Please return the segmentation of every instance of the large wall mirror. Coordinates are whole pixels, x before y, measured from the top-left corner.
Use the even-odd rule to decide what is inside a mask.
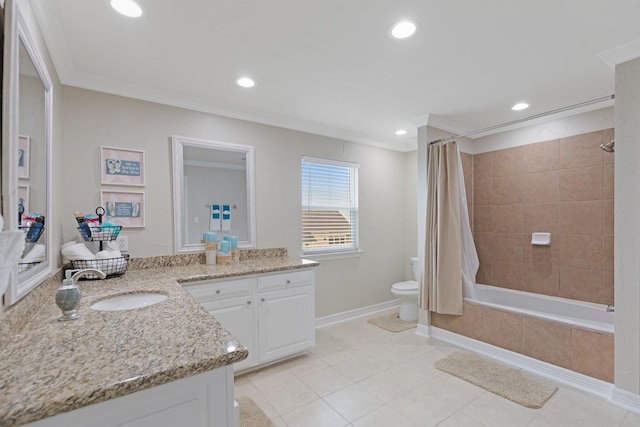
[[[255,247],[254,154],[254,147],[250,146],[178,136],[172,136],[174,224],[175,253],[204,251],[203,232],[216,231],[219,240],[225,235],[237,235],[238,247]],[[227,230],[222,230],[219,222],[212,220],[212,212],[217,207],[228,206],[230,210],[230,224]]]
[[[6,229],[20,228],[25,232],[26,248],[19,263],[12,274],[11,282],[5,296],[5,305],[13,304],[48,277],[52,270],[52,258],[50,233],[47,228],[51,222],[51,154],[53,89],[51,79],[43,59],[26,27],[15,1],[7,1],[5,7],[5,55],[3,107],[3,214]]]

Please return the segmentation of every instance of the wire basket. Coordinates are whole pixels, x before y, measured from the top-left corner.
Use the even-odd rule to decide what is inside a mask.
[[[21,273],[29,270],[35,266],[41,263],[41,261],[37,262],[19,263],[18,266],[18,272]]]
[[[126,254],[120,257],[103,259],[87,260],[71,260],[71,265],[73,269],[83,269],[92,268],[100,270],[108,277],[116,277],[124,274],[127,268],[129,256],[130,255]],[[101,278],[96,274],[89,274],[84,275],[81,279],[90,279],[92,280]]]
[[[118,225],[102,225],[90,226],[86,224],[82,224],[77,228],[79,232],[85,241],[111,241],[116,239],[122,227]]]

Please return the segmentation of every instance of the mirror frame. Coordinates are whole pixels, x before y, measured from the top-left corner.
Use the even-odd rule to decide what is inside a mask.
[[[5,294],[5,306],[12,305],[49,277],[52,271],[53,257],[51,231],[54,223],[52,205],[52,147],[53,84],[43,58],[28,30],[27,25],[17,6],[17,0],[5,0],[5,48],[4,57],[3,94],[2,167],[3,171],[2,188],[2,212],[6,229],[18,230],[18,214],[16,209],[18,196],[17,161],[19,126],[19,49],[22,42],[42,82],[45,93],[45,102],[44,143],[46,168],[45,177],[45,188],[46,236],[45,261],[33,268],[29,275],[20,281],[17,264],[11,272],[10,283]]]
[[[246,162],[246,191],[248,211],[247,215],[248,241],[238,241],[238,248],[255,248],[256,244],[255,184],[255,173],[254,169],[255,147],[253,146],[173,135],[172,140],[173,200],[174,226],[174,246],[175,254],[205,251],[205,245],[201,243],[193,244],[186,243],[182,232],[184,217],[184,147],[189,147],[220,150],[230,152],[240,152],[245,154]]]

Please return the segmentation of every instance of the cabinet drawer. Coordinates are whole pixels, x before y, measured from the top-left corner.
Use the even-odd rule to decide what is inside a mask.
[[[202,303],[237,297],[251,297],[251,285],[254,279],[243,279],[238,280],[219,282],[210,282],[183,286],[198,302]]]
[[[289,288],[304,285],[308,285],[313,283],[314,273],[310,270],[306,270],[304,271],[300,271],[268,275],[258,277],[258,292]]]

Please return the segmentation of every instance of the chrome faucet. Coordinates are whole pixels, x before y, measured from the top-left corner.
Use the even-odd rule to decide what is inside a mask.
[[[606,310],[608,312],[615,312],[615,307],[611,305],[607,305]]]
[[[106,274],[103,271],[91,268],[78,270],[67,270],[65,273],[66,276],[61,285],[55,292],[55,301],[58,307],[62,310],[63,314],[58,320],[73,320],[79,318],[77,311],[80,302],[81,292],[77,284],[77,280],[88,273],[94,274],[102,279],[106,278]]]

